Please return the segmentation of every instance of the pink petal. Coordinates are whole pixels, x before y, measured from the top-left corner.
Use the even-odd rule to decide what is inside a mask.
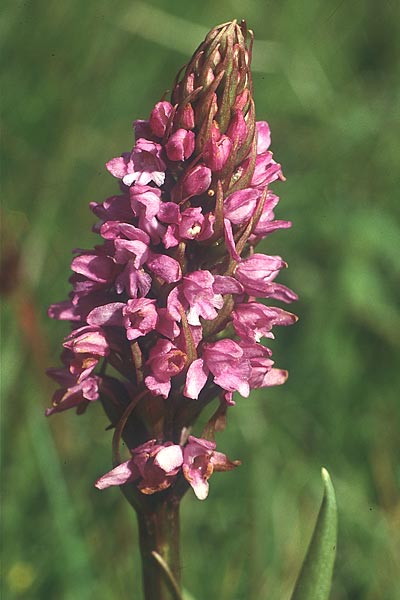
[[[193,153],[195,145],[195,136],[193,132],[185,129],[179,129],[170,136],[165,148],[168,158],[172,161],[182,161],[188,159]]]
[[[271,368],[266,374],[263,380],[262,387],[268,387],[272,386],[281,385],[285,383],[288,377],[288,372],[285,370],[275,368]]]
[[[106,167],[109,172],[115,177],[122,179],[127,173],[127,159],[122,156],[111,159],[111,160],[106,163]]]
[[[234,224],[242,224],[248,222],[254,213],[261,194],[260,190],[252,188],[248,188],[232,193],[224,202],[224,216]]]
[[[149,269],[156,275],[160,277],[168,283],[176,282],[180,280],[182,276],[181,268],[179,262],[172,258],[166,255],[158,254],[152,254],[151,258],[146,263]]]
[[[154,462],[157,465],[167,473],[171,472],[182,465],[183,460],[183,456],[182,449],[180,445],[172,445],[162,448],[157,454]]]
[[[166,101],[161,101],[156,104],[151,113],[149,122],[151,129],[154,134],[159,137],[163,137],[166,129],[167,124],[173,108],[172,104]]]
[[[207,380],[209,371],[208,371],[207,367],[205,367],[203,359],[199,358],[192,362],[187,372],[186,381],[185,387],[183,393],[187,398],[198,399],[199,394],[205,385]]]
[[[236,249],[232,228],[231,222],[226,218],[224,218],[224,226],[225,244],[228,250],[231,257],[235,260],[239,262],[241,258]]]
[[[167,398],[171,388],[171,380],[165,381],[160,381],[150,375],[145,378],[145,383],[147,387],[153,395],[161,396]]]
[[[191,486],[196,496],[199,500],[203,500],[207,498],[209,491],[209,485],[208,481],[204,478],[199,470],[195,469],[190,469],[185,465],[183,465],[183,471],[184,475],[188,482]]]
[[[139,477],[139,473],[134,463],[134,459],[131,459],[119,465],[104,475],[96,481],[95,486],[96,487],[101,490],[111,486],[118,485],[122,485]]]
[[[86,319],[88,324],[93,325],[101,326],[105,325],[110,326],[122,326],[122,310],[126,304],[118,302],[116,302],[94,308],[88,315]]]
[[[83,254],[73,258],[71,265],[71,269],[78,274],[88,277],[88,279],[101,283],[106,283],[111,280],[114,272],[114,263],[110,258],[93,254]]]
[[[264,121],[257,121],[256,124],[258,137],[257,138],[257,154],[263,153],[267,151],[269,147],[271,142],[270,129],[268,123]]]

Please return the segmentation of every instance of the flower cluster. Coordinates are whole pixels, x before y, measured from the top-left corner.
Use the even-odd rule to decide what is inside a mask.
[[[183,448],[179,445],[168,441],[160,445],[153,439],[131,451],[132,455],[131,459],[119,465],[99,479],[95,484],[98,489],[103,489],[110,486],[124,484],[130,482],[136,482],[139,490],[145,494],[151,494],[169,488],[176,480],[181,468],[185,478],[191,486],[199,500],[207,497],[209,488],[208,479],[214,471],[223,471],[230,470],[239,464],[237,460],[231,463],[225,454],[215,451],[216,443],[192,436],[189,436],[187,444]]]
[[[72,261],[72,290],[68,300],[50,306],[49,316],[71,322],[73,332],[64,340],[63,368],[48,371],[61,387],[55,392],[49,414],[75,407],[81,412],[98,397],[115,427],[128,405],[139,398],[124,430],[124,439],[132,451],[132,458],[98,480],[97,488],[133,482],[142,493],[151,494],[171,487],[179,475],[185,478],[200,499],[207,496],[207,481],[213,470],[227,470],[236,465],[215,450],[215,442],[181,434],[192,426],[204,406],[217,396],[225,406],[232,404],[234,391],[247,398],[251,389],[283,384],[287,377],[286,371],[274,367],[270,350],[261,343],[262,338],[273,338],[272,327],[292,324],[297,318],[289,312],[256,299],[271,299],[291,303],[297,295],[274,279],[286,264],[282,258],[254,252],[256,245],[274,230],[291,227],[288,221],[275,220],[273,211],[279,199],[268,186],[284,176],[270,149],[270,131],[267,122],[255,120],[250,69],[251,51],[245,26],[233,22],[212,30],[175,84],[170,102],[163,99],[154,106],[148,120],[134,121],[135,142],[132,150],[110,160],[105,167],[119,181],[121,193],[90,206],[98,221],[94,228],[102,240],[94,249],[78,251]]]

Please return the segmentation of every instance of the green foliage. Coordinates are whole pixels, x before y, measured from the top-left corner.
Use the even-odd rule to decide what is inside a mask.
[[[311,541],[294,589],[291,600],[328,600],[330,592],[334,561],[336,553],[337,533],[337,507],[334,489],[327,469],[322,469],[322,475],[324,486],[324,495],[320,510]]]
[[[116,181],[103,170],[104,161],[131,147],[130,123],[136,118],[147,118],[150,107],[172,83],[177,71],[209,28],[234,17],[246,17],[256,36],[254,85],[258,118],[270,121],[275,157],[283,164],[287,182],[273,187],[281,198],[276,218],[293,220],[293,230],[274,233],[263,247],[268,254],[282,254],[291,266],[280,279],[301,295],[294,310],[301,318],[295,327],[279,330],[272,346],[277,365],[289,369],[290,379],[283,388],[257,392],[249,399],[240,398],[230,412],[227,430],[218,437],[219,448],[244,464],[234,472],[213,475],[209,499],[202,503],[189,495],[183,502],[182,581],[195,597],[225,600],[289,599],[313,522],[319,487],[318,466],[327,464],[337,491],[340,529],[331,600],[392,600],[400,595],[398,556],[399,474],[394,460],[398,446],[399,337],[398,284],[400,267],[398,201],[398,81],[396,57],[400,34],[394,3],[283,0],[276,2],[221,0],[153,2],[93,0],[68,2],[7,0],[3,9],[2,33],[3,175],[3,252],[8,261],[7,297],[2,303],[2,334],[3,546],[7,549],[3,561],[2,595],[10,599],[104,600],[141,598],[139,562],[134,515],[118,490],[97,491],[91,484],[111,466],[111,434],[99,406],[91,406],[85,415],[63,414],[46,421],[42,415],[54,388],[42,375],[47,365],[57,365],[61,338],[68,332],[62,324],[46,319],[46,306],[67,296],[71,247],[90,247],[96,238],[89,232],[94,220],[86,205],[116,192]]]

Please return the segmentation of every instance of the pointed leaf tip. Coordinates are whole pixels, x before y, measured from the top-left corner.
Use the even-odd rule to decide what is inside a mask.
[[[337,533],[337,510],[335,493],[329,472],[323,467],[321,473],[324,485],[324,494],[320,510],[311,540],[292,595],[290,600],[328,600],[331,587],[332,572],[336,553]]]

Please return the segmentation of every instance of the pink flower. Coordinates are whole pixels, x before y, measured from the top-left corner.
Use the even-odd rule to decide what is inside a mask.
[[[245,340],[255,342],[259,342],[262,337],[274,338],[271,332],[272,327],[276,325],[290,325],[297,321],[297,317],[293,314],[276,307],[271,307],[255,302],[237,304],[232,314],[234,328],[238,336]]]
[[[197,165],[187,172],[182,179],[176,186],[172,192],[173,199],[179,202],[186,200],[194,196],[199,196],[208,190],[210,186],[212,173],[208,167],[201,165]]]
[[[103,203],[90,202],[90,210],[100,219],[100,223],[94,226],[94,231],[99,231],[102,224],[106,221],[117,221],[128,222],[132,217],[132,211],[128,194],[123,195],[108,197]]]
[[[130,259],[127,263],[123,271],[115,278],[115,289],[118,295],[126,292],[131,298],[135,298],[139,296],[147,296],[151,288],[152,281],[151,276],[142,269],[137,269],[134,265],[134,261]]]
[[[161,192],[156,188],[146,185],[137,184],[129,190],[130,203],[133,215],[138,217],[140,220],[150,222],[159,213],[161,202]],[[141,223],[139,229],[143,229],[142,225]]]
[[[184,476],[193,489],[195,494],[198,499],[203,500],[207,498],[209,490],[209,485],[208,480],[214,471],[225,471],[234,469],[239,463],[230,461],[225,454],[215,451],[216,445],[214,442],[192,436],[189,436],[188,442],[184,448],[182,469]]]
[[[189,208],[180,213],[176,204],[172,205],[178,209],[177,214],[172,215],[173,210],[163,211],[163,219],[159,214],[159,218],[165,222],[171,223],[167,228],[166,232],[163,238],[163,242],[166,248],[174,247],[178,245],[181,240],[197,239],[199,241],[205,240],[211,237],[213,233],[213,227],[215,220],[214,215],[207,214],[206,216],[203,215],[201,207]]]
[[[254,235],[263,237],[269,234],[278,229],[287,228],[291,227],[291,221],[274,220],[274,215],[273,208],[275,207],[279,200],[278,196],[269,191],[268,190],[266,200],[264,204],[262,213],[260,218],[254,230]]]
[[[214,215],[208,214],[203,216],[201,207],[195,207],[193,208],[188,208],[181,213],[181,218],[178,229],[180,238],[190,240],[196,239],[200,242],[206,240],[213,235],[213,226],[215,219]]]
[[[63,346],[75,354],[91,354],[97,356],[106,356],[109,352],[109,345],[103,332],[99,327],[93,326],[84,326],[73,331],[64,341]]]
[[[200,325],[199,317],[209,320],[216,318],[218,314],[216,310],[221,308],[223,304],[223,299],[221,294],[216,294],[213,289],[214,277],[209,271],[203,270],[199,271],[195,271],[183,277],[181,288],[183,296],[186,300],[189,306],[187,315],[188,323],[192,325]]]
[[[256,209],[257,203],[261,196],[261,191],[254,188],[247,188],[235,192],[226,198],[224,202],[224,215],[232,224],[240,224],[249,221],[253,215]]]
[[[183,460],[182,450],[180,446],[168,442],[164,444],[159,444],[153,439],[138,447],[132,450],[132,458],[116,467],[104,475],[96,481],[95,486],[101,490],[114,485],[121,485],[138,480],[138,488],[145,494],[152,494],[167,488],[172,484],[182,464]]]
[[[269,151],[264,152],[264,153],[257,155],[254,173],[251,182],[252,186],[263,188],[279,178],[282,177],[281,165],[275,162],[272,157],[272,153]]]
[[[156,218],[160,209],[161,203],[161,192],[159,189],[145,185],[136,184],[129,189],[130,203],[133,214],[138,218],[138,226],[150,236],[152,243],[157,244],[160,240],[165,232],[165,228]]]
[[[201,357],[193,361],[188,370],[186,380],[184,391],[185,396],[193,399],[197,399],[201,390],[206,383],[209,373],[213,374],[213,380],[215,384],[219,386],[228,393],[229,398],[232,392],[237,391],[243,396],[247,397],[250,391],[249,380],[251,369],[250,363],[240,345],[230,339],[223,339],[210,344],[206,344]]]
[[[75,374],[71,373],[67,367],[55,369],[48,369],[46,373],[62,387],[54,392],[52,400],[52,407],[46,410],[45,414],[47,416],[76,407],[85,406],[90,402],[97,400],[99,396],[99,383],[100,379],[96,376],[92,376],[87,374],[83,377],[77,379]]]
[[[171,257],[167,255],[159,254],[151,254],[149,258],[146,263],[148,268],[157,276],[162,278],[165,282],[169,283],[173,283],[178,281],[182,278],[182,273],[180,265],[178,261]]]
[[[111,258],[107,256],[99,254],[92,250],[91,252],[83,253],[74,258],[71,264],[71,269],[76,273],[85,277],[94,282],[104,284],[111,281],[115,273],[115,266]]]
[[[119,302],[114,302],[108,304],[95,307],[86,317],[87,323],[94,326],[120,326],[123,324],[122,311],[125,306],[125,303]]]
[[[247,126],[244,118],[242,110],[236,110],[231,120],[228,128],[226,133],[234,144],[240,145],[244,143],[248,132]]]
[[[287,264],[278,256],[270,256],[257,253],[241,261],[237,267],[234,275],[243,286],[245,290],[250,296],[265,297],[268,292],[270,282],[272,282],[279,272]]]
[[[241,343],[244,355],[249,362],[250,366],[249,386],[250,385],[252,389],[282,385],[287,380],[288,372],[282,369],[272,368],[274,363],[269,357],[271,356],[271,351],[260,344]]]
[[[127,338],[131,341],[147,334],[155,329],[158,317],[155,306],[156,300],[144,298],[128,300],[122,311],[123,317],[123,323],[127,332]]]
[[[171,114],[173,110],[172,104],[166,101],[161,101],[156,104],[151,113],[150,120],[150,126],[153,133],[157,136],[161,138],[164,136],[167,125]]]
[[[165,339],[159,339],[154,347],[150,351],[149,357],[147,364],[152,373],[145,378],[145,383],[147,387],[154,395],[159,395],[167,399],[171,386],[171,378],[179,374],[184,368],[186,364],[187,355],[170,341]]]
[[[234,22],[213,29],[177,78],[169,101],[163,100],[153,107],[149,120],[134,120],[135,143],[132,150],[110,160],[105,167],[119,182],[121,193],[89,206],[98,219],[92,229],[101,241],[90,250],[75,250],[72,262],[71,291],[67,300],[50,306],[49,316],[70,322],[72,331],[63,341],[62,368],[48,372],[58,385],[49,414],[76,407],[78,414],[101,395],[101,402],[117,433],[132,450],[131,458],[100,478],[96,485],[101,488],[129,482],[147,495],[172,487],[179,476],[180,485],[165,494],[165,500],[182,493],[184,476],[200,499],[208,495],[208,479],[214,470],[227,470],[235,466],[207,440],[187,436],[204,406],[217,397],[226,401],[220,406],[221,416],[233,402],[235,392],[246,398],[252,389],[284,383],[287,372],[274,367],[271,351],[258,342],[264,337],[271,338],[273,326],[293,324],[297,317],[281,309],[256,302],[257,297],[289,302],[298,298],[293,291],[274,280],[286,264],[281,257],[255,253],[256,245],[274,230],[290,227],[290,221],[275,220],[274,210],[279,198],[267,188],[270,183],[283,177],[280,165],[273,159],[269,126],[265,121],[256,122],[250,69],[251,55],[246,24]],[[205,436],[213,436],[212,428],[217,429],[217,416],[208,423]],[[138,446],[146,437],[155,438]]]
[[[263,121],[256,122],[257,134],[257,154],[262,154],[267,151],[270,146],[271,142],[270,128],[267,122]]]
[[[223,168],[229,157],[232,147],[232,141],[227,135],[223,135],[218,139],[211,138],[204,144],[203,155],[205,165],[210,168],[214,172],[219,171]]]
[[[111,174],[122,180],[125,185],[130,186],[133,182],[137,182],[138,184],[145,185],[152,181],[158,186],[163,185],[165,178],[165,171],[166,167],[160,155],[162,149],[161,145],[143,138],[139,138],[136,143],[131,153],[125,153],[119,157],[114,158],[106,163],[106,167]]]
[[[242,396],[247,397],[250,390],[248,380],[250,373],[250,366],[245,356],[241,347],[234,341],[230,339],[223,339],[216,342],[205,345],[202,357],[208,369],[214,376],[214,383],[218,385],[223,389],[227,391],[238,391]]]
[[[193,132],[185,129],[179,129],[171,135],[166,144],[165,147],[168,158],[172,161],[182,161],[188,159],[193,153],[195,146],[195,136]]]

